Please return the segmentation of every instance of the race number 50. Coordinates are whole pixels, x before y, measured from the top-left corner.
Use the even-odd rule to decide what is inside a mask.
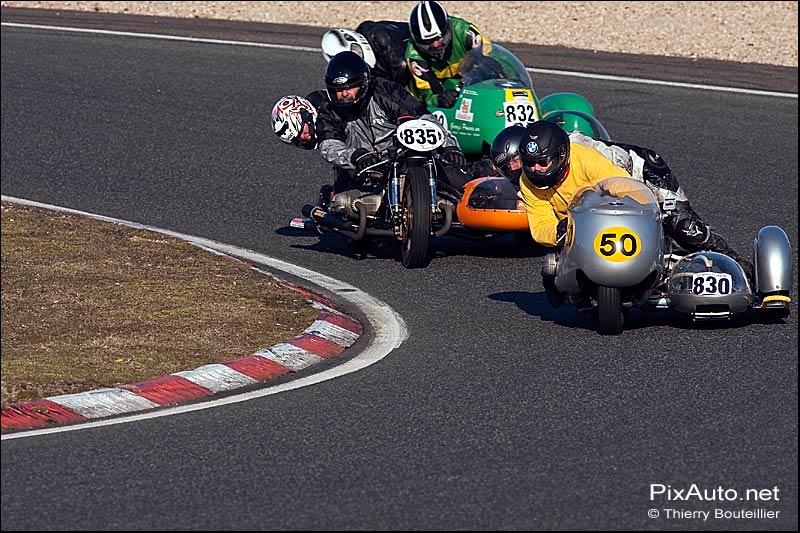
[[[624,262],[634,258],[641,252],[641,241],[638,235],[629,229],[621,227],[614,227],[605,229],[596,235],[594,242],[594,250],[597,255],[609,261],[616,262]]]

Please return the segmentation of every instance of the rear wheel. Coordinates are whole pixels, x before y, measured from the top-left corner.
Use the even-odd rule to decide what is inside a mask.
[[[417,268],[426,266],[429,261],[428,245],[431,232],[431,197],[428,176],[424,168],[418,167],[410,167],[406,175],[402,201],[403,205],[403,225],[401,255],[403,266],[407,268]]]
[[[597,311],[598,329],[599,333],[606,335],[616,335],[622,333],[623,329],[624,318],[621,300],[621,288],[599,286],[597,297],[598,307]]]

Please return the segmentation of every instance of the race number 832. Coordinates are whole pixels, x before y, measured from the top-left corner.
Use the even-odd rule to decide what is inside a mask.
[[[594,242],[594,249],[595,253],[604,259],[614,262],[624,262],[634,258],[641,252],[641,240],[636,233],[627,228],[621,227],[614,227],[605,229],[596,235]]]
[[[514,124],[525,124],[537,120],[536,111],[532,101],[520,100],[508,101],[504,103],[504,112],[506,120],[506,126]]]

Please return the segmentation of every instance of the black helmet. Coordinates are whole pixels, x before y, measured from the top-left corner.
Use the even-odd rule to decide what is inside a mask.
[[[548,189],[563,180],[567,173],[570,161],[570,142],[567,133],[557,125],[551,122],[540,120],[528,125],[519,145],[519,150],[523,172],[536,188],[543,189]],[[547,167],[543,170],[536,170],[536,166]]]
[[[339,53],[332,57],[327,66],[325,74],[326,87],[331,101],[330,106],[336,112],[343,115],[357,115],[361,113],[368,103],[372,93],[372,82],[368,64],[356,53],[349,51]],[[353,88],[359,89],[354,95],[346,98],[337,97],[338,92]]]
[[[491,145],[490,152],[491,160],[502,176],[518,185],[522,171],[521,167],[515,170],[510,169],[509,165],[514,158],[518,155],[521,140],[526,132],[526,128],[519,124],[515,124],[504,129],[496,136]]]
[[[442,60],[449,56],[452,45],[452,35],[450,22],[447,12],[437,1],[423,1],[413,8],[409,20],[409,26],[412,40],[415,46],[423,57]],[[441,38],[442,43],[438,48],[434,48],[430,45]]]

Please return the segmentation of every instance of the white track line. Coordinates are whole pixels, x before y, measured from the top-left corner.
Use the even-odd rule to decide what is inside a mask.
[[[320,49],[316,48],[265,43],[188,37],[161,34],[129,32],[84,28],[39,25],[2,22],[2,26],[21,28],[52,30],[71,32],[122,36],[213,44],[256,47],[320,53]],[[625,77],[568,71],[535,68],[525,67],[529,72],[545,74],[624,82],[716,91],[797,99],[797,94],[722,86],[717,86]]]

